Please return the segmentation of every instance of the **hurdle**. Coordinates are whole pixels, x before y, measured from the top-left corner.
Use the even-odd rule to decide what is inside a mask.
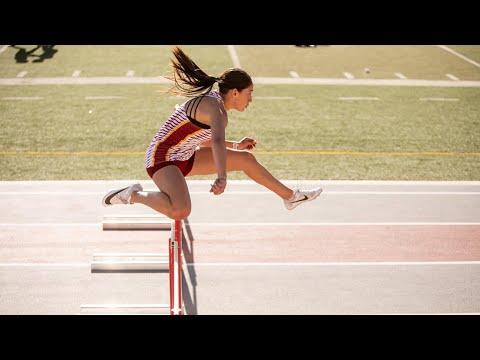
[[[114,215],[104,216],[102,223],[103,230],[171,230],[171,220],[165,216],[154,214],[130,215],[122,215]]]
[[[170,228],[171,232],[168,244],[168,260],[166,254],[152,253],[98,253],[94,255],[91,265],[92,272],[104,271],[159,270],[168,270],[169,274],[169,304],[127,304],[123,305],[115,304],[86,304],[80,306],[82,313],[97,314],[101,313],[106,314],[113,314],[117,315],[119,310],[123,314],[133,313],[148,314],[183,315],[184,311],[184,307],[182,295],[182,220],[170,221]]]

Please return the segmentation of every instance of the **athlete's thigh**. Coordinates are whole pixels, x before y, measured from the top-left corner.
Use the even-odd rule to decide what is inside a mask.
[[[201,148],[195,152],[195,157],[193,166],[191,172],[186,176],[215,174],[217,172],[213,156],[211,147],[205,147]],[[226,158],[227,171],[237,171],[242,170],[242,163],[251,155],[247,152],[238,151],[227,149],[227,160]]]
[[[184,176],[178,167],[174,165],[170,165],[157,170],[153,176],[153,181],[159,189],[161,191],[168,195],[174,207],[191,207],[191,200],[187,184]]]

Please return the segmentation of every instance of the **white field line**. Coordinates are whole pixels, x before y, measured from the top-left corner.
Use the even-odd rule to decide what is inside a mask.
[[[346,78],[349,79],[355,79],[355,78],[352,74],[348,72],[345,72],[343,73]]]
[[[452,102],[459,101],[459,98],[421,98],[418,100],[423,101],[448,101]]]
[[[446,51],[451,53],[472,64],[478,67],[480,67],[480,64],[474,61],[448,47],[444,45],[437,45],[437,46]]]
[[[299,78],[299,74],[298,73],[294,71],[290,71],[289,73],[292,78]]]
[[[43,99],[43,97],[35,96],[33,97],[2,97],[2,100],[39,100]]]
[[[257,77],[252,79],[255,84],[276,85],[276,84],[287,85],[345,85],[368,86],[411,86],[434,87],[480,87],[480,81],[467,81],[435,80],[401,79],[365,79],[323,78],[293,78]],[[0,79],[0,85],[56,85],[60,84],[79,85],[102,84],[171,84],[171,81],[160,76],[156,77],[125,77],[60,77],[44,78],[40,77],[36,78],[4,78]]]
[[[401,79],[407,79],[407,77],[401,73],[397,72],[396,74],[395,72],[395,76]]]
[[[446,78],[447,77],[452,80],[455,81],[460,81],[458,80],[460,79],[455,76],[451,74],[446,74]]]
[[[187,266],[202,267],[225,267],[229,266],[233,267],[260,266],[267,267],[290,266],[294,266],[298,267],[303,266],[329,267],[348,266],[408,266],[457,265],[480,265],[480,261],[405,261],[379,262],[365,261],[351,262],[345,261],[347,262],[204,262],[186,263]],[[88,262],[60,263],[11,262],[13,263],[0,263],[0,267],[84,267],[92,265]]]
[[[345,101],[354,101],[371,100],[381,100],[377,97],[340,97],[337,99]]]
[[[228,45],[227,47],[234,67],[237,68],[241,68],[239,58],[234,45]]]
[[[25,71],[22,71],[17,74],[17,78],[21,78],[25,77],[25,75],[29,72]]]
[[[306,227],[333,226],[337,227],[342,226],[476,226],[474,227],[480,226],[480,222],[226,222],[222,223],[202,222],[189,222],[188,227],[230,227],[234,226],[247,227],[273,227],[283,227],[281,226],[290,227]],[[102,224],[100,220],[98,222],[88,223],[79,223],[44,222],[28,223],[0,223],[0,227],[97,227],[101,228]],[[150,217],[150,213],[145,217]]]
[[[9,46],[10,45],[5,45],[1,46],[0,44],[1,48],[0,46],[0,54],[4,52]]]

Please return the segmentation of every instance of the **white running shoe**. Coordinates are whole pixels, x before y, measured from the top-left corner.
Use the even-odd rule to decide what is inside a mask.
[[[321,194],[322,190],[322,188],[317,188],[309,191],[295,190],[293,197],[293,199],[289,200],[284,200],[284,204],[287,210],[292,210],[296,207],[301,204],[315,199]]]
[[[137,183],[121,189],[111,190],[103,197],[102,202],[103,206],[109,206],[117,204],[131,204],[131,196],[132,192],[139,191],[143,191],[143,187]]]

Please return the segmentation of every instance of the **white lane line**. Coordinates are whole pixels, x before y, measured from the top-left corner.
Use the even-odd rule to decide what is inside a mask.
[[[4,52],[9,46],[10,45],[4,45],[4,46],[0,48],[0,54]]]
[[[226,266],[234,267],[257,266],[269,267],[288,266],[318,266],[316,267],[347,266],[408,266],[457,265],[480,265],[480,261],[397,261],[387,262],[381,261],[377,262],[371,261],[360,262],[362,261],[349,262],[344,262],[194,262],[196,263],[187,262],[185,265],[195,267],[228,267]],[[0,267],[88,267],[92,265],[88,262],[62,263],[13,262],[11,263],[0,263]]]
[[[337,99],[345,101],[355,101],[372,100],[381,100],[377,97],[340,97]]]
[[[459,101],[459,98],[437,98],[431,97],[429,98],[421,98],[418,100],[423,101],[447,101],[454,102]]]
[[[226,222],[222,223],[204,222],[189,222],[190,227],[196,226],[217,227],[226,227],[239,226],[252,227],[273,226],[277,227],[282,226],[293,226],[297,227],[304,226],[476,226],[474,227],[480,226],[480,222]],[[103,226],[100,219],[98,222],[90,223],[67,223],[51,222],[29,223],[0,223],[0,227],[84,227],[92,226],[99,227]],[[147,214],[147,216],[151,216],[151,214]]]
[[[480,195],[480,192],[474,191],[371,191],[367,190],[363,191],[350,191],[324,190],[320,195],[416,195],[469,195],[467,196],[476,195]],[[5,195],[19,196],[20,195],[46,195],[50,196],[52,195],[73,196],[77,195],[81,196],[88,195],[100,195],[105,194],[105,192],[97,191],[0,191],[0,196]],[[227,191],[222,194],[225,195],[274,195],[271,191]],[[212,196],[206,189],[205,191],[190,191],[189,194],[194,195],[205,195]],[[144,189],[143,192],[156,192],[159,190],[151,189]]]
[[[355,78],[352,74],[348,72],[345,72],[343,73],[346,78],[349,79],[355,79]]]
[[[299,78],[299,74],[298,73],[294,71],[290,71],[289,73],[292,78]]]
[[[227,47],[234,67],[237,68],[241,68],[239,58],[234,45],[228,45]]]
[[[126,74],[127,77],[133,77],[135,73],[135,71],[133,70],[128,70]]]
[[[122,99],[125,97],[121,96],[87,96],[86,95],[85,100],[101,100],[118,99]]]
[[[480,181],[450,181],[428,180],[416,180],[418,181],[402,180],[320,180],[322,179],[314,180],[279,179],[282,183],[308,185],[328,184],[329,185],[392,185],[415,186],[419,185],[426,186],[440,185],[445,186],[480,186]],[[97,185],[122,186],[138,182],[145,184],[153,184],[152,180],[138,179],[125,179],[123,180],[24,180],[10,180],[0,181],[0,185],[53,185],[57,186],[74,185]],[[252,180],[228,180],[229,185],[258,185]],[[213,180],[187,180],[188,186],[211,184]]]
[[[187,263],[188,266],[204,266],[208,267],[225,266],[319,266],[323,267],[336,266],[420,266],[443,265],[480,265],[480,261],[407,261],[403,262],[399,261],[385,262],[378,262],[366,261],[364,262],[234,262],[220,262],[216,263],[210,262],[203,262]]]
[[[80,70],[76,70],[72,73],[72,77],[79,77],[81,73],[81,72]]]
[[[395,72],[395,76],[401,79],[407,79],[407,77],[401,73],[397,72],[396,74]]]
[[[22,71],[17,74],[17,78],[21,78],[25,77],[25,76],[27,73],[27,71]]]
[[[448,73],[444,75],[447,75],[445,76],[454,81],[460,81],[458,80],[460,79],[455,76],[451,74]]]
[[[33,97],[2,97],[2,100],[39,100],[43,99],[43,97],[35,96]]]
[[[472,64],[478,67],[480,67],[480,64],[474,61],[450,48],[444,45],[436,45],[446,51],[451,53]]]

